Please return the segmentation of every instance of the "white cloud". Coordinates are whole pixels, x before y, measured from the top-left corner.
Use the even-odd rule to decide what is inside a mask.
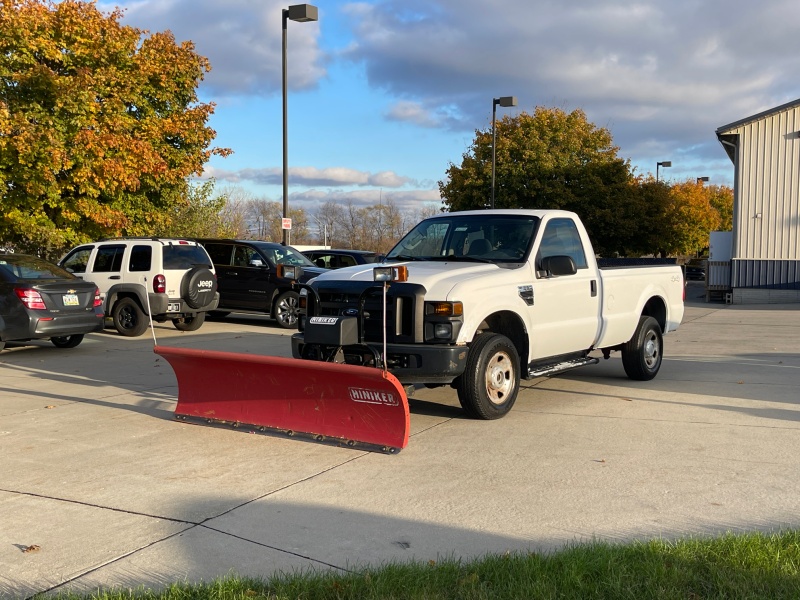
[[[432,112],[423,108],[421,104],[417,102],[405,101],[397,101],[385,114],[386,118],[393,121],[400,121],[413,123],[422,127],[440,127],[442,123],[441,119],[437,118]]]
[[[330,190],[312,190],[290,193],[289,200],[291,205],[313,211],[326,202],[333,202],[343,205],[352,204],[357,207],[373,206],[382,203],[391,203],[408,214],[429,206],[441,207],[441,200],[438,190],[426,189],[418,189],[398,191],[376,190],[356,190],[352,191]]]
[[[203,87],[216,96],[244,94],[265,95],[280,93],[281,85],[282,11],[288,4],[274,0],[163,0],[141,0],[126,4],[124,23],[154,31],[171,30],[177,41],[190,40],[195,44],[196,51],[210,60],[212,71],[206,76]],[[323,55],[319,46],[320,26],[318,22],[295,23],[287,23],[287,41],[291,62],[287,72],[289,86],[293,89],[309,89],[315,87],[326,72]],[[104,12],[112,9],[111,5],[98,5]]]
[[[414,183],[410,178],[400,176],[391,171],[371,173],[340,167],[332,167],[320,169],[312,167],[289,167],[289,185],[309,187],[344,187],[353,186],[362,187],[399,188]],[[262,185],[282,185],[282,170],[278,168],[272,168],[228,170],[206,166],[203,175],[204,179],[213,178],[217,180],[232,183],[238,183],[249,182]]]
[[[427,2],[391,0],[381,3],[348,5],[345,9],[351,19],[356,40],[347,51],[347,57],[364,65],[370,83],[402,99],[386,115],[427,127],[438,124],[459,130],[471,130],[475,123],[487,124],[493,96],[514,95],[519,98],[519,110],[531,110],[538,105],[583,108],[591,120],[600,125],[611,123],[616,142],[626,148],[643,147],[663,139],[672,148],[688,148],[715,141],[716,127],[800,96],[800,84],[793,75],[800,71],[800,50],[795,25],[800,18],[800,3],[787,0],[765,0],[756,4],[745,0],[676,0],[668,3],[658,0],[626,0],[554,2],[550,0],[438,0]],[[454,119],[439,122],[428,107],[446,104],[455,105]],[[708,150],[716,155],[720,150],[711,143]]]
[[[799,97],[800,47],[796,31],[800,5],[796,0],[672,0],[569,0],[368,0],[352,3],[331,2],[320,7],[320,23],[289,23],[290,85],[293,89],[313,89],[331,73],[330,90],[338,96],[321,100],[335,107],[345,94],[337,80],[352,75],[386,99],[383,115],[390,128],[419,127],[421,139],[463,136],[466,149],[474,129],[489,127],[493,97],[515,95],[520,103],[516,109],[503,109],[503,115],[542,106],[583,109],[594,124],[610,128],[622,155],[641,165],[676,157],[709,165],[725,159],[714,134],[717,127]],[[203,86],[217,98],[236,95],[274,95],[280,91],[281,11],[287,5],[271,0],[131,0],[124,22],[156,31],[170,28],[178,40],[191,39],[214,66]],[[292,185],[347,187],[411,187],[412,181],[391,172],[371,172],[355,164],[342,167],[291,168]],[[251,169],[226,172],[225,179],[279,184],[280,169]]]

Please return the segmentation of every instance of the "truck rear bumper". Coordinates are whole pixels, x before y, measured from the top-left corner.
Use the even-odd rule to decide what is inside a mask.
[[[423,384],[448,384],[464,372],[468,350],[466,346],[423,345],[418,344],[387,344],[388,362],[390,366],[389,370],[401,383],[406,384],[418,383]],[[303,333],[297,333],[292,336],[292,354],[294,358],[302,358],[305,344]],[[383,348],[376,344],[369,344],[381,353]]]

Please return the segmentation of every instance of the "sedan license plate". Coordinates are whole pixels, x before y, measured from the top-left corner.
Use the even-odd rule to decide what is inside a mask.
[[[77,294],[64,294],[62,297],[64,306],[79,306],[79,300]]]
[[[181,304],[179,303],[169,303],[168,306],[168,312],[180,312],[181,308]]]

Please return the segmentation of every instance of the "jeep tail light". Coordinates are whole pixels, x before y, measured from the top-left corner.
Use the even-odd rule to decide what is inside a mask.
[[[102,300],[99,288],[96,288],[94,297],[93,306],[93,307],[97,307],[102,306]]]
[[[35,290],[20,288],[15,288],[15,293],[27,308],[35,310],[46,310],[45,304],[39,292]]]
[[[162,274],[158,274],[160,275],[156,275],[153,281],[153,289],[155,293],[166,293],[166,277]]]

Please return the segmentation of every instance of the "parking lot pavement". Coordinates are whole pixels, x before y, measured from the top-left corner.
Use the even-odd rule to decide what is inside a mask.
[[[800,372],[800,306],[729,306],[703,303],[690,295],[682,328],[665,338],[665,360],[658,378],[646,383],[625,379],[619,357],[553,378],[525,382],[514,410],[504,419],[488,422],[465,419],[452,389],[419,390],[410,401],[412,432],[408,448],[393,456],[173,422],[177,388],[171,368],[152,352],[152,337],[122,338],[112,331],[90,335],[79,348],[62,351],[45,342],[0,353],[0,596],[14,598],[54,589],[90,590],[99,587],[157,587],[175,581],[208,581],[231,572],[256,577],[294,569],[356,570],[360,565],[514,551],[555,549],[574,541],[666,537],[800,526],[800,411],[796,390]],[[182,333],[164,325],[156,328],[159,344],[290,356],[288,334],[264,319],[245,317],[206,323],[198,332]]]

